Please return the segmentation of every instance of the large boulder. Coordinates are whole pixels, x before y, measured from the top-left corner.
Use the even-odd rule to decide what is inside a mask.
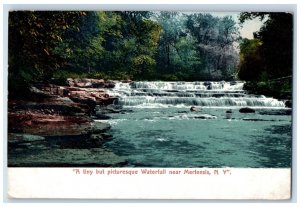
[[[206,81],[202,84],[207,87],[207,90],[211,90],[212,88],[212,83],[208,81]]]
[[[290,108],[292,108],[292,100],[289,100],[285,101],[285,107]]]
[[[87,88],[92,87],[92,83],[87,79],[74,79],[73,84],[74,82],[74,86],[78,87]]]
[[[102,79],[89,79],[89,80],[91,83],[93,88],[101,88],[105,86],[105,81]]]
[[[80,79],[76,79],[68,78],[67,80],[67,84],[72,87],[89,88],[114,88],[115,86],[115,82],[113,81],[105,81],[102,79],[90,79],[86,78]]]
[[[97,105],[108,105],[113,103],[118,99],[115,97],[111,97],[106,93],[102,90],[92,89],[85,89],[73,88],[69,88],[70,93],[69,94],[70,99],[77,103],[87,104],[88,105],[92,108],[93,108]]]
[[[243,108],[242,108],[238,111],[241,113],[255,113],[255,110],[251,108],[247,107]]]
[[[190,111],[195,112],[202,110],[200,109],[202,108],[198,108],[194,106],[193,105],[190,109]]]
[[[89,106],[90,109],[93,109],[97,105],[107,105],[112,104],[118,100],[116,97],[112,97],[107,94],[104,88],[113,88],[116,84],[112,81],[103,82],[105,80],[89,79],[68,79],[67,81],[70,87],[53,85],[54,84],[41,85],[37,86],[40,88],[33,87],[35,93],[39,92],[41,94],[54,96],[61,97],[68,97],[74,102]],[[99,87],[102,88],[103,89],[99,89]]]
[[[69,87],[74,87],[75,85],[74,79],[70,78],[67,78],[66,83],[67,81],[67,85],[71,86]]]

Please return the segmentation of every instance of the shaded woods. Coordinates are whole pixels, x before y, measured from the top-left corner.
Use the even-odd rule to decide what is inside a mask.
[[[19,96],[26,93],[28,86],[35,83],[46,83],[65,84],[67,77],[78,78],[85,77],[103,79],[162,80],[181,80],[185,81],[208,80],[232,80],[237,78],[248,81],[263,82],[263,87],[271,87],[267,81],[292,75],[292,40],[293,28],[292,15],[287,13],[241,13],[239,17],[239,23],[256,18],[260,18],[264,23],[260,30],[254,33],[254,39],[241,39],[239,32],[238,25],[231,16],[219,17],[206,13],[154,12],[140,11],[142,12],[126,11],[120,12],[40,11],[31,12],[27,11],[17,11],[9,13],[9,94]],[[284,82],[285,91],[291,90],[291,79]]]
[[[237,73],[239,79],[248,81],[244,88],[251,93],[262,94],[275,97],[281,99],[291,99],[292,93],[293,45],[293,15],[289,13],[253,13],[245,12],[240,14],[239,21],[243,23],[248,20],[251,20],[258,17],[260,20],[265,22],[259,31],[254,33],[254,39],[243,39],[240,45],[240,61]]]

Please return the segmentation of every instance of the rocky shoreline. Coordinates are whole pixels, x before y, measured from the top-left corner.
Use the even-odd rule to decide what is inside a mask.
[[[119,98],[108,95],[107,90],[115,87],[116,82],[93,79],[67,79],[66,86],[61,86],[50,84],[36,84],[30,88],[31,93],[27,100],[23,100],[9,99],[8,104],[8,167],[121,167],[127,165],[126,159],[115,154],[108,149],[104,148],[104,143],[113,138],[110,132],[110,125],[105,120],[110,119],[110,114],[117,113],[130,113],[131,111],[122,109],[116,104]],[[249,107],[240,107],[239,113],[266,115],[292,115],[292,108],[286,104],[286,110],[276,109],[256,109]],[[193,119],[217,119],[217,116],[208,114],[201,114],[201,106],[192,106],[190,111],[184,111],[178,113],[194,113]],[[233,110],[229,109],[225,113],[224,119],[232,119]],[[264,121],[264,119],[252,118],[242,118],[243,121]]]
[[[116,155],[112,152],[103,148],[103,143],[113,137],[109,133],[110,125],[104,122],[94,120],[109,119],[108,112],[117,113],[122,111],[112,105],[117,98],[109,96],[105,91],[106,88],[114,87],[114,83],[110,81],[87,79],[80,80],[68,79],[68,86],[46,85],[38,85],[32,86],[30,101],[20,100],[9,100],[8,105],[8,167],[60,167],[87,166],[110,167],[123,166],[127,163],[125,159]]]

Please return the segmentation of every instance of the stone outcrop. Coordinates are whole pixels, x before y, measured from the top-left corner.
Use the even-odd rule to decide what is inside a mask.
[[[190,109],[191,110],[189,111],[196,112],[202,109],[198,108],[194,107],[196,106],[192,106]]]
[[[112,152],[102,149],[103,142],[113,138],[109,133],[110,125],[99,121],[94,121],[93,117],[100,119],[107,119],[110,117],[99,111],[95,111],[96,106],[101,107],[111,104],[117,99],[115,97],[111,97],[106,93],[104,88],[114,87],[113,82],[106,82],[102,80],[90,79],[79,80],[75,79],[69,80],[69,86],[58,86],[50,84],[44,85],[36,85],[31,88],[31,96],[30,101],[14,100],[9,100],[8,108],[8,166],[24,167],[29,166],[41,167],[85,166],[120,166],[125,165],[126,161]],[[108,107],[108,111],[115,113],[120,112],[112,107]]]
[[[9,132],[23,133],[35,135],[46,136],[62,136],[83,135],[95,133],[100,133],[106,130],[110,127],[107,123],[95,122],[91,119],[87,117],[71,116],[70,115],[48,114],[41,113],[29,111],[21,111],[17,112],[9,112],[8,117],[9,117],[8,124]]]
[[[86,78],[82,79],[76,79],[68,78],[67,80],[67,84],[71,87],[91,88],[114,88],[115,84],[113,81],[105,81],[102,79],[90,79]]]
[[[292,100],[286,100],[285,102],[285,106],[288,108],[292,108]]]
[[[52,95],[57,95],[62,97],[66,97],[70,98],[74,102],[83,104],[87,105],[92,108],[93,108],[97,105],[106,105],[114,103],[117,99],[116,97],[112,97],[107,94],[104,89],[93,88],[89,88],[85,87],[84,88],[72,86],[58,86],[50,84],[48,85],[40,86],[40,90],[47,92]]]

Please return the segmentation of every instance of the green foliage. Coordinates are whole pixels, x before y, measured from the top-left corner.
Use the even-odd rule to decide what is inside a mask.
[[[118,71],[116,72],[106,79],[113,80],[131,80],[132,78],[132,76],[131,76],[125,72],[121,71]]]
[[[77,28],[77,21],[80,16],[85,14],[81,12],[49,12],[51,11],[44,12],[38,11],[36,12],[22,11],[10,12],[9,17],[9,52],[10,56],[15,56],[14,61],[10,63],[12,69],[18,69],[13,67],[19,63],[37,69],[42,70],[45,76],[53,70],[63,65],[64,61],[54,53],[55,46],[62,42],[64,33],[68,28]]]
[[[119,73],[118,77],[129,77],[138,78],[142,77],[147,78],[152,74],[155,66],[155,54],[159,39],[159,36],[161,28],[156,22],[149,20],[149,12],[105,12],[106,15],[102,14],[102,19],[108,18],[112,18],[108,27],[113,27],[113,30],[105,29],[103,35],[105,40],[104,45],[105,51],[102,59],[98,65],[105,69],[106,73],[111,76]]]
[[[83,74],[79,72],[74,72],[62,70],[57,70],[59,71],[54,72],[53,76],[51,80],[52,83],[59,85],[67,85],[67,79],[70,78],[74,78],[72,79],[79,78],[83,78]]]
[[[31,84],[38,82],[52,82],[58,84],[65,84],[67,77],[76,78],[119,79],[150,80],[230,80],[235,72],[239,58],[234,43],[240,40],[237,26],[232,17],[228,16],[222,18],[203,13],[156,12],[132,11],[100,11],[96,12],[90,11],[83,12],[77,11],[49,11],[45,12],[39,11],[32,12],[26,11],[10,12],[9,21],[9,80],[10,88],[16,89],[15,85],[21,85],[27,87]],[[276,51],[275,55],[267,51],[275,50],[271,43],[271,39],[276,47],[281,48],[289,42],[289,34],[281,29],[285,21],[273,14],[249,13],[241,13],[241,22],[256,16],[263,18],[270,18],[254,40],[242,40],[240,46],[240,63],[238,73],[239,78],[247,80],[265,80],[271,77],[275,77],[280,72],[270,72],[268,68],[272,65],[270,58],[276,58],[278,67],[273,65],[274,71],[282,71],[283,64],[289,69],[288,50],[284,49],[282,59]],[[281,32],[272,32],[272,36],[268,31],[277,30]],[[290,28],[287,24],[285,29]],[[283,61],[283,57],[288,59]]]
[[[106,80],[110,79],[104,72],[94,71],[90,73],[83,73],[85,74],[81,75],[81,78],[89,78],[98,79],[102,79]]]
[[[161,79],[165,81],[178,81],[179,80],[177,76],[173,74],[168,74],[161,76]]]
[[[265,12],[241,12],[239,16],[239,20],[240,24],[243,24],[245,21],[250,20],[257,18],[259,18],[261,22],[262,21],[271,13]]]
[[[240,47],[241,48],[240,52],[241,60],[238,73],[239,78],[246,80],[262,80],[278,78],[292,75],[292,69],[293,31],[293,15],[288,13],[280,13],[276,12],[272,13],[263,13],[255,12],[251,13],[247,12],[240,13],[240,23],[244,23],[247,20],[251,20],[258,17],[261,20],[266,20],[260,30],[254,34],[254,40],[245,40],[241,42]]]
[[[54,71],[61,67],[66,63],[65,56],[61,56],[57,54],[55,48],[64,41],[64,34],[69,29],[78,29],[78,19],[86,14],[83,12],[41,11],[15,11],[9,13],[9,63],[9,80],[10,96],[18,95],[19,93],[18,89],[14,85],[20,85],[26,87],[35,82],[42,81],[48,81],[51,77]]]
[[[177,76],[184,71],[185,73],[189,73],[199,66],[200,58],[197,52],[196,43],[194,37],[193,37],[187,33],[185,24],[186,20],[186,16],[184,16],[177,12],[160,12],[156,17],[157,21],[161,24],[162,28],[158,50],[156,56],[158,72],[162,74],[163,78],[165,78],[164,74],[176,74]],[[178,76],[182,78],[184,77]]]
[[[248,91],[250,93],[259,95],[263,94],[267,96],[272,97],[279,99],[292,99],[292,77],[287,77],[289,78],[271,80],[259,81],[251,81],[247,82],[244,86],[244,89]]]
[[[226,16],[222,18],[216,17],[210,14],[196,13],[187,16],[186,26],[191,35],[194,37],[197,44],[197,50],[198,54],[201,58],[200,68],[199,66],[197,73],[200,77],[207,73],[210,79],[231,79],[235,69],[237,65],[238,57],[234,44],[239,38],[239,33],[238,28],[234,20],[230,16]]]
[[[242,56],[242,58],[245,58],[243,57],[248,56],[252,54],[257,52],[258,47],[262,45],[262,44],[261,40],[255,38],[255,39],[250,40],[248,39],[243,39],[241,43],[240,44],[240,53]]]
[[[264,72],[264,61],[261,55],[261,51],[260,46],[261,48],[262,42],[258,39],[253,39],[251,40],[247,39],[243,39],[241,43],[240,44],[240,61],[238,71],[238,77],[243,80],[263,80],[268,79],[268,75]]]

